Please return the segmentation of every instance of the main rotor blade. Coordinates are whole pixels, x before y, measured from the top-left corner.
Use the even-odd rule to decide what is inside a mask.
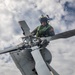
[[[19,23],[21,27],[22,31],[23,29],[23,34],[26,36],[30,35],[30,29],[25,21],[23,20],[24,21],[19,21]]]
[[[75,29],[73,30],[67,31],[59,34],[55,34],[57,35],[51,37],[50,40],[54,40],[62,38],[68,38],[74,36],[75,36]]]
[[[23,43],[20,44],[12,48],[9,48],[4,50],[0,50],[0,54],[2,54],[10,52],[15,51],[22,47],[23,45]]]

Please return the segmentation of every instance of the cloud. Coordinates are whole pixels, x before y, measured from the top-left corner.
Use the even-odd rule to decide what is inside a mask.
[[[4,60],[0,60],[0,65],[1,69],[0,70],[0,74],[5,75],[11,75],[16,74],[21,75],[21,74],[13,62],[10,61],[9,63],[4,62]],[[11,63],[12,63],[12,64],[11,65]]]
[[[75,21],[74,23],[75,19],[74,17],[75,15],[75,3],[74,5],[75,1],[73,0],[45,0],[47,1],[43,0],[20,0],[22,1],[18,0],[10,0],[12,1],[8,0],[0,0],[0,18],[1,16],[0,21],[0,51],[2,48],[2,50],[6,47],[14,46],[20,43],[21,42],[22,42],[21,38],[23,35],[22,36],[22,31],[18,23],[19,20],[25,20],[30,28],[31,30],[31,31],[39,25],[40,25],[40,24],[39,20],[38,20],[40,16],[39,15],[43,14],[47,14],[51,16],[49,17],[54,17],[55,15],[55,19],[53,19],[50,23],[54,28],[56,34],[59,33],[69,30],[74,29],[75,27]],[[75,54],[74,54],[75,52],[74,47],[75,45],[74,40],[75,42],[75,37],[70,38],[65,40],[58,40],[51,42],[51,43],[48,48],[49,48],[52,53],[53,57],[53,60],[51,64],[57,71],[59,74],[66,75],[75,75],[74,68],[75,68],[74,63],[75,65],[75,59],[74,61]],[[16,74],[20,75],[20,74],[15,65],[13,67],[13,62],[8,53],[7,55],[3,54],[5,55],[0,55],[0,65],[1,69],[0,70],[0,74],[5,75],[6,72],[7,74],[8,75],[12,75],[13,73]],[[10,66],[9,68],[9,64],[10,62]],[[15,66],[15,71],[14,69]],[[12,66],[12,70],[11,68]],[[7,71],[8,69],[8,73]],[[10,73],[9,71],[10,69]]]
[[[74,18],[75,12],[75,6],[74,2],[72,2],[66,1],[63,5],[64,7],[64,11],[67,13],[64,15],[62,15],[62,18],[67,25],[71,25],[75,20],[75,16]]]
[[[52,62],[51,64],[56,71],[60,74],[62,74],[66,75],[70,74],[74,75],[75,74],[74,69],[75,68],[74,63],[75,63],[74,56],[75,58],[74,54],[75,52],[74,47],[75,43],[73,42],[75,37],[70,37],[72,38],[64,39],[57,40],[50,42],[50,46],[49,44],[48,48],[51,52],[53,57]],[[58,68],[58,69],[57,70],[57,68]]]

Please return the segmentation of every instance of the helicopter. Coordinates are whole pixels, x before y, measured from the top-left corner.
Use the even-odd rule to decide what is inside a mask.
[[[30,32],[30,29],[25,21],[23,20],[24,21],[19,21],[19,25],[20,24],[22,31],[23,29],[23,34],[26,36],[22,37],[23,42],[16,46],[5,50],[0,50],[0,54],[8,53],[9,52],[17,67],[20,71],[21,71],[22,75],[59,75],[51,66],[50,64],[52,60],[51,61],[52,57],[52,56],[50,52],[46,47],[46,46],[43,45],[45,44],[39,44],[41,40],[42,43],[44,40],[47,40],[49,44],[50,40],[51,41],[63,38],[65,38],[63,39],[68,38],[74,36],[75,36],[75,29],[61,33],[57,34],[53,36],[48,37],[44,37],[40,38],[41,37],[32,36]],[[41,52],[42,49],[43,51],[43,48],[46,48],[46,50]],[[42,45],[41,47],[39,46]]]

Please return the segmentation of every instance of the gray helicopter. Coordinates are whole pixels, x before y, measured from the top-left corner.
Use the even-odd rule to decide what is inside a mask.
[[[23,34],[25,34],[25,37],[22,37],[23,42],[16,46],[5,50],[1,50],[0,53],[1,54],[7,53],[9,52],[17,67],[20,71],[21,71],[22,75],[59,75],[50,65],[52,57],[51,53],[50,52],[46,47],[46,46],[43,45],[45,44],[40,44],[40,40],[42,42],[45,40],[47,40],[49,44],[49,42],[57,39],[66,38],[68,38],[74,36],[75,36],[75,29],[61,33],[55,35],[50,37],[43,37],[41,38],[34,36],[31,35],[30,30],[28,26],[25,21],[19,21],[19,23],[21,27],[22,31],[23,29]],[[45,50],[42,49],[45,48],[47,49]],[[41,50],[43,50],[43,51],[41,53]],[[42,45],[41,47],[39,46]]]

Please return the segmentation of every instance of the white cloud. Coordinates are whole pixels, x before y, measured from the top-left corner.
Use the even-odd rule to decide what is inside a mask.
[[[6,63],[2,60],[0,60],[0,68],[1,66],[0,73],[2,75],[11,75],[16,74],[21,75],[21,74],[13,62]]]
[[[1,16],[0,21],[0,49],[4,49],[4,47],[9,47],[11,45],[13,46],[23,41],[20,38],[22,35],[23,37],[22,32],[18,23],[19,20],[26,20],[26,21],[32,31],[36,26],[40,25],[39,24],[39,20],[38,22],[39,15],[43,14],[41,13],[49,14],[51,18],[52,17],[55,16],[55,19],[50,22],[50,23],[54,28],[57,34],[58,33],[63,32],[67,30],[74,29],[75,27],[75,23],[70,23],[72,24],[68,26],[64,23],[66,22],[61,21],[61,16],[64,15],[68,14],[64,11],[63,6],[63,4],[67,1],[72,2],[75,0],[61,0],[60,3],[55,1],[56,0],[35,0],[37,1],[33,0],[3,0],[5,1],[1,0],[0,5],[0,18]],[[60,75],[75,75],[74,68],[75,68],[74,63],[75,65],[75,58],[74,60],[75,54],[74,55],[75,51],[74,48],[75,44],[74,41],[75,37],[72,37],[72,38],[64,40],[59,40],[51,42],[51,45],[48,46],[50,46],[50,50],[52,53],[53,57],[52,66],[57,70]],[[16,74],[20,75],[20,74],[16,67],[13,63],[13,62],[4,63],[9,59],[9,56],[10,58],[9,53],[6,57],[5,55],[4,53],[4,55],[0,55],[0,74],[5,75],[12,75],[13,73]],[[10,66],[9,68],[9,64],[8,63],[10,63]],[[1,59],[4,58],[3,60]],[[7,71],[8,69],[8,73]],[[9,71],[10,69],[10,73]]]
[[[67,39],[63,39],[52,41],[48,47],[48,50],[49,48],[51,52],[53,57],[52,62],[51,64],[58,73],[62,75],[62,74],[66,75],[70,74],[74,75],[75,73],[75,69],[74,71],[75,65],[74,67],[75,59],[74,61],[75,54],[74,56],[75,50],[74,49],[75,43],[71,42],[75,40],[74,39],[75,37],[74,37]]]

